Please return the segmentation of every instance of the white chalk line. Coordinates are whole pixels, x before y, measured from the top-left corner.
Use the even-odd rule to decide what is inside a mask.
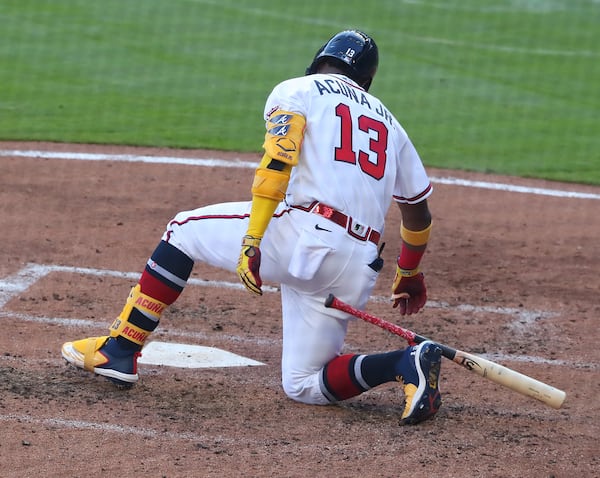
[[[201,332],[170,330],[158,330],[152,336],[158,338],[165,337],[173,339],[180,338],[194,339],[206,345],[207,342],[213,343],[220,342],[249,343],[253,345],[266,346],[274,346],[281,345],[281,340],[273,339],[250,337],[220,333],[216,336]],[[101,322],[87,319],[81,319],[40,316],[0,310],[0,318],[6,318],[15,319],[19,321],[43,324],[57,325],[65,327],[84,328],[90,330],[95,330],[102,331],[105,336],[107,332],[109,324],[105,321]]]
[[[255,169],[259,163],[236,159],[228,160],[213,158],[187,158],[164,156],[156,156],[124,154],[77,153],[73,152],[57,152],[30,150],[0,150],[0,157],[17,157],[68,160],[92,161],[136,162],[156,164],[171,164],[208,167],[240,168]],[[441,184],[518,193],[577,199],[587,199],[600,200],[600,193],[591,193],[544,188],[529,187],[510,184],[481,181],[475,181],[452,177],[430,177],[431,182]]]
[[[0,318],[10,318],[23,321],[38,323],[53,324],[70,327],[97,328],[106,328],[106,323],[101,324],[93,320],[53,317],[46,317],[1,310],[4,305],[14,297],[26,291],[31,285],[52,272],[71,273],[86,275],[117,277],[132,280],[139,278],[139,273],[55,265],[43,265],[31,263],[16,273],[0,280]],[[527,327],[537,320],[553,317],[558,315],[552,312],[502,307],[466,305],[452,306],[444,302],[429,301],[428,307],[450,310],[457,310],[473,313],[496,314],[514,317],[515,327],[522,329]],[[157,336],[194,338],[199,341],[225,341],[270,346],[281,346],[281,340],[222,334],[214,336],[199,332],[170,330],[158,332]],[[575,364],[571,362],[530,356],[496,355],[489,355],[489,359],[500,358],[504,360],[568,366],[595,367],[595,364],[581,363]],[[243,289],[242,284],[219,281],[193,279],[187,282],[191,285],[207,287],[225,287]],[[380,303],[389,301],[389,297],[373,296],[372,301]],[[274,287],[267,287],[265,292],[275,292],[279,290]]]
[[[578,199],[591,199],[600,200],[600,194],[542,188],[536,187],[529,187],[509,184],[470,180],[452,177],[429,177],[433,183],[457,186],[471,187],[474,188],[495,190],[507,192],[520,193],[544,196]]]
[[[51,265],[30,264],[18,273],[16,279],[0,280],[0,307],[4,305],[3,291],[18,293],[26,289],[34,282],[46,274],[53,272],[60,272],[105,277],[114,277],[132,280],[138,280],[140,273],[79,267]],[[551,312],[504,307],[486,306],[478,306],[467,304],[452,306],[446,302],[429,300],[427,306],[431,308],[454,310],[471,313],[490,313],[517,317],[516,328],[524,329],[537,320],[557,316]],[[238,282],[217,281],[193,278],[188,280],[188,284],[198,286],[244,290],[244,286]],[[389,297],[373,296],[370,300],[374,302],[383,303],[389,302]],[[263,285],[263,292],[278,292],[279,288]]]
[[[299,442],[279,436],[261,439],[256,436],[244,437],[238,432],[232,432],[232,436],[214,435],[207,435],[185,432],[171,432],[159,429],[94,422],[83,420],[75,420],[60,418],[35,418],[28,415],[12,414],[0,414],[0,422],[13,422],[46,427],[53,429],[73,430],[78,431],[82,430],[117,434],[158,440],[185,441],[188,445],[213,452],[224,446],[235,447],[239,450],[240,444],[243,448],[250,446],[258,453],[266,455],[271,454],[274,447],[306,452],[323,451],[323,445],[319,442]],[[353,442],[337,442],[329,444],[325,447],[330,453],[351,452],[355,450],[357,444]],[[507,415],[514,413],[506,409]],[[536,412],[530,411],[528,416]]]
[[[97,322],[89,320],[46,317],[40,317],[3,311],[1,309],[11,298],[25,292],[31,285],[52,272],[61,272],[113,276],[129,279],[138,278],[138,273],[127,273],[116,271],[64,266],[47,266],[36,264],[29,264],[18,272],[0,281],[0,316],[6,318],[13,318],[40,323],[52,323],[80,327],[101,327]],[[64,429],[97,431],[132,436],[140,436],[146,438],[166,438],[170,440],[195,441],[201,444],[209,442],[216,446],[223,444],[233,445],[247,440],[238,437],[232,438],[209,435],[201,435],[190,433],[178,433],[155,429],[77,420],[70,420],[62,418],[36,418],[26,415],[9,414],[0,416],[0,421],[7,422],[27,423]],[[575,364],[560,360],[547,361],[538,357],[528,357],[500,356],[504,359],[563,366],[591,368],[595,364]],[[202,286],[213,285],[213,281],[196,280],[193,284]],[[175,331],[170,331],[165,334],[169,336],[182,335],[191,336],[190,332],[182,333]],[[196,334],[200,338],[207,338],[206,334]],[[274,340],[266,340],[267,344],[272,344]],[[505,309],[499,309],[501,313],[506,313]],[[250,440],[254,445],[256,440]],[[13,359],[5,356],[4,359]]]
[[[29,158],[89,161],[137,162],[155,164],[171,164],[210,167],[241,168],[255,169],[259,162],[252,162],[235,159],[228,160],[212,158],[190,158],[159,156],[124,154],[74,153],[76,152],[59,152],[28,150],[0,150],[0,156],[7,157],[20,157]]]
[[[474,353],[476,355],[498,363],[505,362],[525,363],[565,367],[576,369],[596,370],[600,368],[600,364],[592,362],[566,360],[562,359],[550,359],[529,355],[517,355],[498,353]],[[105,333],[107,329],[106,323],[101,324],[97,322],[77,319],[53,318],[42,317],[6,312],[0,312],[0,318],[5,318],[36,323],[46,323],[84,328],[88,330],[96,329]],[[272,347],[281,345],[281,339],[258,339],[227,335],[221,335],[217,338],[201,333],[186,333],[174,331],[156,332],[158,338],[184,337],[202,339],[210,338],[215,342],[247,342],[253,345]],[[37,363],[55,366],[59,366],[66,363],[63,359],[41,359],[25,358],[21,356],[0,355],[0,362],[17,362],[25,360],[29,363]],[[348,353],[363,353],[363,350],[351,345],[345,345],[344,349]],[[141,364],[145,370],[164,371],[164,366],[158,367],[148,364]]]
[[[200,332],[169,330],[155,332],[157,338],[164,338],[171,339],[182,338],[193,339],[205,344],[208,340],[212,345],[223,342],[246,343],[257,346],[276,347],[281,347],[281,339],[271,338],[273,339],[250,337],[245,337],[237,335],[223,334],[216,336]],[[0,311],[0,318],[15,319],[20,321],[41,324],[50,324],[68,327],[83,328],[89,331],[96,330],[102,333],[106,333],[108,323],[84,319],[79,319],[52,317],[37,316],[12,312]],[[598,369],[600,364],[580,361],[576,362],[558,359],[550,359],[529,355],[514,355],[498,353],[485,353],[476,355],[495,361],[517,362],[568,367],[579,369]],[[359,353],[358,349],[350,344],[346,344],[345,348],[348,352],[355,351]],[[51,361],[45,359],[43,363],[61,363],[61,360]],[[0,357],[0,361],[9,360],[11,357]]]
[[[158,331],[154,334],[159,338],[165,337],[169,339],[182,338],[193,339],[205,344],[208,340],[213,344],[221,342],[247,343],[258,346],[281,347],[282,339],[247,337],[221,333],[217,336],[201,332],[171,330],[165,331]],[[80,319],[53,317],[38,316],[7,311],[0,311],[0,318],[14,319],[25,322],[31,322],[39,324],[46,324],[59,325],[65,327],[84,328],[88,330],[97,330],[106,333],[108,323],[85,319]],[[500,360],[541,364],[565,366],[579,368],[597,368],[598,364],[583,362],[575,362],[556,359],[549,359],[528,355],[513,355],[495,353],[491,354],[477,354],[491,360]],[[350,350],[354,347],[345,347]]]
[[[53,272],[71,273],[84,275],[105,276],[136,280],[140,277],[140,273],[118,271],[102,269],[55,265],[45,265],[30,263],[17,273],[0,280],[0,308],[4,306],[12,297],[26,290],[41,278]],[[456,309],[461,311],[475,313],[491,313],[512,316],[516,316],[521,320],[529,321],[538,318],[548,318],[557,315],[550,312],[514,308],[487,306],[480,306],[465,304],[454,307],[445,302],[433,301],[428,301],[428,307],[452,310]],[[243,290],[243,285],[237,282],[217,281],[192,278],[188,281],[188,285],[223,288],[229,288]],[[375,302],[389,302],[389,297],[379,296],[374,296],[370,299]],[[278,287],[265,286],[262,291],[269,292],[279,292]]]
[[[290,447],[294,449],[311,450],[321,448],[321,444],[292,442],[277,437],[261,439],[255,437],[245,438],[236,433],[229,437],[221,435],[206,435],[184,432],[170,432],[163,429],[158,429],[93,422],[81,420],[72,420],[60,418],[34,418],[28,415],[4,414],[0,416],[1,422],[12,422],[70,430],[82,431],[80,430],[94,431],[161,440],[173,440],[191,442],[191,446],[213,450],[217,449],[222,446],[257,446],[276,445],[286,447]],[[340,450],[352,449],[355,445],[351,443],[339,443],[328,447],[331,449]],[[262,453],[269,453],[268,449],[264,449]]]
[[[240,441],[245,441],[235,437],[225,437],[221,435],[201,435],[190,433],[178,433],[148,428],[94,422],[79,420],[72,420],[60,418],[34,418],[27,415],[4,414],[0,416],[0,421],[9,422],[16,422],[40,425],[54,428],[98,431],[139,436],[145,438],[176,440],[194,441],[202,443],[210,442],[214,445],[225,444],[232,445]],[[255,444],[257,440],[245,440],[251,443]]]

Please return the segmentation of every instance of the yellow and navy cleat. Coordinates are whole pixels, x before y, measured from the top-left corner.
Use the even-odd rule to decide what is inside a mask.
[[[441,396],[439,390],[439,379],[442,349],[432,341],[425,341],[418,345],[410,348],[404,353],[401,363],[402,376],[398,379],[403,382],[405,397],[405,406],[400,422],[403,426],[419,423],[432,417],[436,414],[441,405]]]
[[[75,366],[105,377],[120,387],[129,388],[139,379],[137,371],[137,360],[141,355],[140,351],[123,350],[118,344],[115,338],[107,336],[93,337],[64,343],[61,351],[64,359]]]

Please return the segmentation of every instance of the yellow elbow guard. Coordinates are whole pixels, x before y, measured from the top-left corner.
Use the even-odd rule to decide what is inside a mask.
[[[303,139],[306,121],[302,115],[280,110],[278,110],[269,116],[266,125],[267,130],[263,147],[266,153],[269,157],[285,163],[294,166],[298,163],[301,146]]]
[[[259,167],[256,171],[251,191],[253,196],[257,196],[272,199],[280,202],[285,196],[290,177],[291,170],[287,169],[287,168],[282,171]]]
[[[427,244],[429,240],[430,234],[432,227],[432,223],[426,228],[422,230],[418,231],[413,231],[406,228],[402,222],[400,230],[400,235],[404,242],[413,246],[423,246]]]

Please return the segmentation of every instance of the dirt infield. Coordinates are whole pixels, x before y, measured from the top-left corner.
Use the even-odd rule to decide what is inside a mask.
[[[67,366],[59,355],[62,342],[105,332],[136,280],[126,273],[139,273],[169,220],[178,211],[209,203],[248,199],[251,169],[113,161],[86,161],[0,156],[0,229],[2,236],[0,271],[0,468],[0,476],[7,477],[373,477],[600,477],[599,434],[600,200],[568,198],[435,183],[430,203],[436,225],[424,263],[431,301],[423,313],[402,321],[401,325],[446,343],[482,355],[568,392],[566,402],[559,411],[492,383],[445,361],[442,368],[444,405],[435,419],[416,427],[399,427],[402,391],[391,383],[340,405],[325,407],[302,406],[287,399],[280,388],[280,303],[276,291],[257,299],[240,289],[219,287],[217,282],[190,286],[167,312],[152,339],[216,347],[260,361],[265,366],[195,369],[140,365],[141,381],[131,391],[116,390],[109,382]],[[0,143],[0,149],[258,160],[256,156],[200,151],[182,151],[53,144]],[[392,278],[398,215],[395,208],[390,210],[384,256],[386,263],[368,310],[388,320],[400,322],[386,299]],[[405,346],[400,339],[362,321],[351,325],[346,351],[371,353]],[[599,195],[600,188],[433,170],[431,177],[453,177]],[[237,284],[233,275],[197,264],[192,278]]]

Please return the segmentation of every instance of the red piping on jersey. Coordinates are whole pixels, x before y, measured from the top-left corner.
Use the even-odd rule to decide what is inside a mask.
[[[231,215],[223,214],[212,214],[197,216],[191,216],[182,221],[178,221],[174,220],[170,221],[167,227],[167,238],[166,242],[169,242],[170,237],[173,231],[169,229],[172,225],[176,225],[180,226],[184,225],[189,222],[202,220],[209,219],[246,219],[251,215],[248,213],[246,214],[229,214]],[[284,210],[277,214],[273,214],[272,218],[273,217],[280,217],[285,213],[289,212],[289,208]]]
[[[282,216],[287,213],[293,208],[313,213],[328,219],[346,229],[347,233],[358,240],[371,242],[377,245],[381,237],[380,233],[371,227],[367,227],[363,235],[358,234],[352,230],[353,221],[352,217],[346,215],[330,207],[315,201],[307,207],[296,205],[292,205],[276,214],[273,214],[273,218]],[[182,221],[173,220],[168,223],[167,229],[166,242],[169,242],[171,235],[173,231],[169,229],[172,225],[182,226],[189,222],[208,219],[246,219],[251,215],[249,214],[233,214],[229,215],[225,214],[220,214],[195,216],[191,216]],[[426,191],[420,195],[427,193],[427,189]]]
[[[329,76],[333,76],[338,80],[344,83],[353,88],[358,89],[364,92],[367,92],[364,88],[359,85],[346,80],[345,78],[349,78],[345,76],[347,75],[339,74],[326,74]]]
[[[420,199],[426,195],[432,190],[432,186],[431,183],[430,183],[425,190],[416,196],[409,198],[408,198],[401,196],[393,196],[394,200],[401,202],[405,202],[409,203],[416,202]]]

